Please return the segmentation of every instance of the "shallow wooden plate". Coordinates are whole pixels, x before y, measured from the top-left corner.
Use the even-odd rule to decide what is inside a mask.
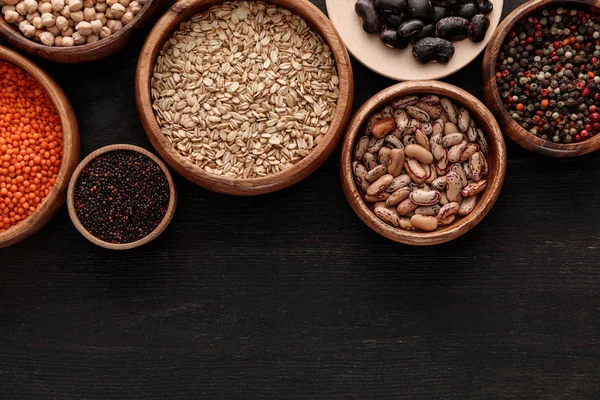
[[[493,11],[487,15],[490,19],[490,26],[483,41],[475,44],[468,39],[454,43],[455,47],[455,53],[448,64],[441,64],[437,63],[423,64],[416,61],[412,54],[412,44],[402,50],[389,48],[382,43],[377,34],[369,34],[363,31],[361,22],[354,9],[356,0],[325,0],[329,17],[338,31],[349,51],[355,58],[368,68],[379,74],[395,80],[416,80],[439,79],[447,76],[461,69],[472,61],[482,52],[492,35],[500,20],[503,6],[503,0],[492,0],[494,7]]]
[[[437,81],[422,81],[418,82],[406,82],[394,85],[380,92],[368,100],[357,112],[350,123],[343,144],[340,163],[340,172],[344,193],[352,208],[362,221],[382,236],[400,243],[419,246],[439,244],[455,239],[469,231],[482,220],[492,207],[499,196],[504,180],[507,161],[505,145],[502,133],[496,121],[488,109],[476,98],[467,92],[455,86]],[[364,200],[355,183],[352,168],[355,141],[363,132],[363,127],[370,115],[398,98],[414,94],[434,94],[447,97],[468,109],[472,116],[477,122],[477,126],[484,131],[490,150],[486,157],[489,167],[486,189],[480,194],[474,210],[468,215],[460,218],[448,226],[440,227],[434,232],[410,231],[390,226],[378,218]]]
[[[79,161],[80,151],[79,131],[75,114],[69,101],[64,93],[57,83],[41,69],[29,60],[15,52],[0,45],[0,60],[9,62],[20,67],[31,75],[35,80],[39,82],[49,95],[61,119],[63,134],[63,156],[60,169],[55,182],[47,197],[28,218],[4,232],[0,233],[0,248],[17,243],[37,232],[52,218],[64,203],[67,186],[72,173]]]
[[[175,211],[177,200],[177,194],[174,182],[168,169],[162,161],[156,156],[150,152],[140,147],[127,144],[116,144],[103,147],[91,153],[78,165],[73,174],[69,183],[67,196],[67,200],[69,215],[76,229],[89,241],[98,246],[112,250],[127,250],[139,247],[150,242],[160,235],[166,228],[172,220]],[[146,156],[159,165],[166,177],[170,188],[170,200],[167,211],[162,221],[150,234],[143,238],[134,242],[121,244],[110,243],[102,240],[94,236],[83,227],[77,215],[74,204],[74,193],[76,184],[83,169],[93,160],[99,156],[107,152],[124,150],[137,152]]]
[[[525,149],[547,156],[564,158],[582,155],[598,150],[600,146],[600,133],[586,140],[577,143],[561,144],[540,138],[530,133],[515,121],[506,109],[499,93],[495,76],[496,70],[496,61],[501,47],[507,35],[517,23],[530,14],[549,7],[572,6],[584,9],[593,9],[596,13],[600,13],[600,0],[573,0],[569,1],[543,0],[531,0],[516,9],[506,17],[494,33],[486,50],[482,66],[482,75],[483,93],[486,104],[497,117],[505,132],[512,140]]]

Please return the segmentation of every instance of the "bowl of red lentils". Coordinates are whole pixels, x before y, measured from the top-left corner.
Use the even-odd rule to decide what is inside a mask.
[[[163,162],[152,153],[140,147],[126,144],[118,144],[106,146],[95,151],[82,160],[72,175],[67,194],[69,214],[77,230],[87,239],[95,245],[113,250],[126,250],[135,248],[148,243],[160,235],[170,223],[175,211],[177,199],[175,186],[171,174]]]
[[[557,157],[571,157],[586,154],[600,148],[600,48],[600,11],[595,2],[590,0],[562,1],[533,0],[517,8],[500,24],[491,40],[485,53],[482,70],[485,101],[503,127],[506,134],[515,142],[526,149],[543,155]]]
[[[69,179],[79,159],[79,134],[74,112],[64,93],[53,79],[37,66],[22,56],[0,45],[0,248],[17,243],[38,231],[53,217],[63,204]]]

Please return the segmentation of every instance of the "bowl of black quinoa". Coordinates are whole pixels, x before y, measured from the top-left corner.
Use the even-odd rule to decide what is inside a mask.
[[[141,246],[151,241],[161,234],[171,221],[176,207],[176,191],[170,172],[160,159],[148,151],[136,146],[124,144],[105,146],[93,152],[78,165],[70,181],[67,196],[69,214],[74,225],[85,238],[96,245],[113,250],[126,250]]]
[[[482,71],[485,102],[495,115],[509,137],[524,148],[546,156],[561,157],[571,157],[589,153],[600,148],[600,9],[593,0],[555,1],[549,0],[532,0],[514,10],[499,26],[491,39],[484,56]]]

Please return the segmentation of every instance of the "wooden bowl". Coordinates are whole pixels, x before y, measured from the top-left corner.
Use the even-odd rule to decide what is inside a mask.
[[[0,234],[0,248],[17,243],[38,231],[54,216],[63,204],[68,183],[71,176],[79,160],[80,151],[79,132],[75,114],[69,101],[58,84],[41,69],[30,61],[17,53],[0,45],[0,60],[9,62],[21,68],[31,75],[47,91],[60,117],[63,131],[63,156],[60,169],[55,182],[47,197],[29,217]]]
[[[14,25],[7,23],[5,19],[0,15],[0,36],[20,51],[25,52],[33,56],[40,57],[52,62],[68,64],[76,64],[94,61],[101,59],[116,53],[124,48],[128,43],[135,32],[139,30],[147,23],[154,20],[157,16],[166,0],[149,0],[142,9],[129,24],[125,25],[121,30],[107,38],[99,40],[94,43],[70,47],[62,47],[46,46],[25,37]]]
[[[511,116],[505,108],[500,96],[495,77],[496,69],[496,61],[501,47],[507,35],[518,22],[532,13],[548,8],[556,7],[563,5],[578,7],[585,9],[593,9],[598,13],[600,8],[600,0],[572,0],[568,1],[546,0],[531,0],[517,8],[503,20],[498,27],[489,43],[484,56],[482,68],[482,78],[484,99],[487,105],[495,115],[509,137],[523,148],[543,155],[555,157],[573,157],[589,153],[600,148],[600,134],[588,139],[577,143],[563,144],[558,144],[548,140],[544,140],[530,133],[518,124]]]
[[[69,215],[77,230],[87,239],[94,244],[98,246],[113,250],[126,250],[136,248],[148,243],[156,238],[164,231],[171,221],[175,211],[177,200],[177,195],[174,183],[171,175],[168,169],[160,159],[150,152],[140,147],[127,144],[116,144],[103,147],[89,154],[77,167],[73,174],[69,183],[67,195],[67,200]],[[74,202],[74,193],[76,184],[83,169],[94,159],[103,154],[121,150],[133,151],[145,155],[159,165],[166,177],[170,188],[170,200],[167,211],[161,223],[147,236],[134,242],[119,244],[115,244],[104,241],[94,236],[84,228],[79,219],[76,212]]]
[[[473,61],[484,49],[491,37],[494,30],[500,21],[503,8],[504,0],[491,0],[494,7],[491,13],[486,16],[490,19],[490,25],[483,41],[475,43],[468,39],[453,42],[455,53],[447,64],[437,63],[422,64],[415,60],[412,54],[412,44],[402,50],[389,48],[382,43],[378,34],[368,34],[363,30],[361,21],[355,11],[356,0],[326,0],[326,4],[328,15],[343,39],[349,51],[358,61],[371,70],[388,78],[400,81],[441,79],[460,70]]]
[[[330,126],[330,130],[309,155],[292,167],[284,171],[264,177],[244,179],[219,176],[208,173],[181,155],[161,132],[152,108],[151,90],[150,86],[152,74],[157,57],[164,44],[179,27],[180,23],[189,19],[194,15],[224,2],[224,0],[180,0],[156,24],[147,39],[139,59],[136,76],[136,99],[139,113],[145,130],[154,148],[172,168],[187,179],[207,189],[227,194],[248,196],[272,192],[292,185],[305,178],[313,172],[330,156],[338,142],[350,117],[354,93],[353,75],[349,57],[345,47],[334,27],[321,11],[307,0],[266,0],[266,2],[280,6],[297,14],[306,20],[308,24],[320,34],[331,49],[337,65],[340,92],[334,118]]]
[[[446,242],[456,238],[467,232],[480,222],[494,204],[501,190],[505,175],[507,159],[505,145],[501,130],[489,110],[476,98],[462,89],[446,83],[435,81],[417,81],[397,84],[380,92],[368,100],[357,112],[350,123],[342,146],[340,165],[343,190],[352,208],[362,221],[379,234],[394,241],[411,245],[431,245]],[[448,97],[469,110],[472,118],[476,120],[477,124],[485,133],[490,150],[486,158],[489,165],[486,189],[482,192],[474,209],[469,215],[460,218],[450,225],[439,228],[432,232],[410,231],[393,227],[380,220],[366,204],[357,188],[353,177],[352,164],[355,144],[357,137],[362,136],[363,128],[370,115],[398,98],[414,94],[432,94]]]

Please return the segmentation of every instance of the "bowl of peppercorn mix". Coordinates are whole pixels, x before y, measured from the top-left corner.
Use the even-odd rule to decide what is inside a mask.
[[[126,250],[141,246],[153,240],[164,231],[172,219],[176,206],[176,192],[174,183],[168,169],[160,159],[148,151],[136,146],[124,144],[105,146],[93,152],[82,161],[76,169],[70,181],[67,196],[69,215],[77,230],[87,239],[98,246],[113,250]]]
[[[79,133],[75,115],[67,98],[56,82],[37,66],[24,57],[0,45],[0,248],[15,244],[37,232],[53,217],[63,204],[69,179],[79,160]]]
[[[524,148],[547,156],[560,157],[573,157],[600,149],[600,113],[598,109],[600,101],[600,11],[592,0],[561,1],[535,0],[526,3],[515,10],[503,21],[494,34],[485,53],[482,71],[485,101],[495,115],[509,137]]]

